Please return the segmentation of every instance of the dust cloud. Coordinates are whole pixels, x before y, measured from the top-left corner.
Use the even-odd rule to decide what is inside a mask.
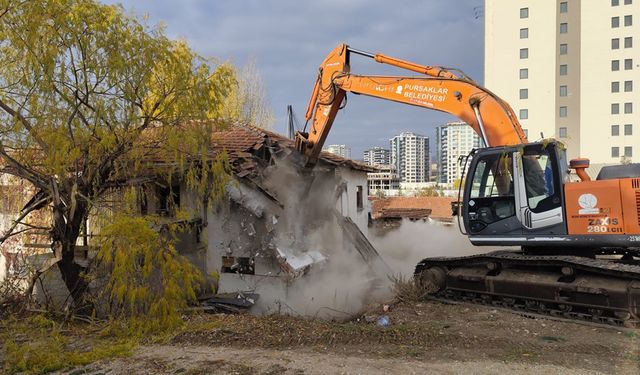
[[[467,237],[461,234],[456,223],[450,225],[434,222],[404,220],[398,229],[393,229],[382,235],[370,234],[369,239],[391,269],[395,275],[411,276],[417,263],[426,257],[450,257],[472,255],[487,252],[487,248],[472,246]]]
[[[293,256],[300,256],[312,252],[319,252],[328,259],[324,262],[312,265],[305,275],[291,279],[284,283],[263,283],[255,290],[260,293],[260,298],[253,312],[266,313],[278,312],[297,315],[339,320],[349,318],[362,309],[365,304],[375,300],[381,300],[390,296],[386,275],[377,274],[375,270],[379,268],[366,263],[353,244],[345,236],[336,216],[336,200],[342,181],[334,172],[316,168],[311,171],[301,169],[291,160],[285,158],[276,160],[274,165],[268,168],[264,184],[278,199],[283,205],[282,211],[278,216],[277,232],[272,242],[276,248],[284,249]]]
[[[310,171],[298,168],[290,159],[278,159],[265,172],[264,185],[284,205],[278,216],[278,222],[272,244],[276,248],[284,250],[294,258],[317,251],[327,257],[325,262],[313,264],[304,275],[284,281],[279,277],[276,282],[262,282],[256,285],[256,292],[260,294],[260,298],[252,310],[255,313],[280,313],[337,320],[350,318],[364,309],[368,305],[389,301],[392,297],[390,276],[411,276],[417,262],[426,257],[466,255],[481,252],[469,244],[468,240],[458,232],[457,227],[421,222],[404,222],[400,227],[381,236],[375,236],[373,227],[365,234],[381,256],[382,262],[371,264],[366,262],[348,237],[336,216],[336,199],[341,193],[342,179],[331,169],[316,168]]]

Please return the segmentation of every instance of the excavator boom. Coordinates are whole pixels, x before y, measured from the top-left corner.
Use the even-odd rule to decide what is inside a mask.
[[[310,126],[308,134],[298,134],[297,141],[298,150],[308,157],[308,165],[315,163],[347,92],[356,93],[444,112],[454,115],[470,125],[481,137],[487,146],[491,147],[527,143],[527,138],[511,107],[495,95],[462,74],[458,76],[445,68],[434,66],[425,66],[379,54],[374,54],[352,49],[342,43],[329,54],[319,69],[319,75],[314,87],[305,117]],[[351,52],[371,58],[379,62],[422,74],[414,77],[356,75],[350,73],[349,61]]]

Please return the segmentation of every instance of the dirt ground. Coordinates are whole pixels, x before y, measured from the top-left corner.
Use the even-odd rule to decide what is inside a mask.
[[[422,373],[453,374],[463,373],[484,374],[514,373],[519,374],[640,374],[640,331],[597,327],[575,323],[529,318],[485,307],[450,305],[433,302],[395,304],[387,313],[377,306],[363,319],[340,323],[281,316],[256,317],[252,316],[211,315],[196,317],[190,320],[185,331],[162,345],[143,346],[131,357],[95,363],[85,368],[65,372],[69,374],[295,374],[418,374]],[[391,322],[388,327],[380,327],[371,321],[386,313]]]

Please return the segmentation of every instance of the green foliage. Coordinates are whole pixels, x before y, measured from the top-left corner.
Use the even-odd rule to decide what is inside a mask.
[[[174,246],[175,239],[169,234],[183,231],[179,224],[165,225],[167,235],[162,235],[154,226],[153,218],[135,217],[124,214],[117,214],[101,232],[102,239],[97,259],[100,263],[98,270],[107,270],[106,280],[96,279],[97,283],[104,283],[104,287],[96,300],[97,309],[104,309],[116,325],[112,328],[129,330],[128,334],[144,334],[160,332],[177,328],[182,322],[180,312],[191,302],[196,300],[196,290],[202,284],[204,279],[198,270],[186,259],[177,253]],[[127,324],[118,328],[118,324],[126,321]]]
[[[225,154],[212,160],[212,131],[234,119],[238,111],[227,109],[239,86],[235,68],[229,64],[206,59],[196,53],[183,41],[169,40],[162,27],[153,26],[125,12],[121,6],[105,5],[95,0],[0,0],[0,157],[0,164],[13,167],[8,172],[31,183],[51,209],[51,238],[54,248],[64,253],[63,260],[73,259],[73,249],[90,212],[119,211],[104,197],[127,184],[133,177],[160,177],[168,181],[180,176],[205,204],[220,198],[228,181],[229,164]],[[138,235],[127,230],[121,217],[100,234],[109,237],[100,243],[102,255],[124,281],[132,282],[132,291],[123,291],[115,281],[110,284],[115,291],[110,302],[135,316],[146,313],[173,318],[174,302],[184,297],[173,289],[193,282],[189,277],[179,282],[159,276],[148,269],[160,264],[163,257],[169,262],[158,271],[162,276],[173,267],[180,273],[189,274],[170,243],[153,236],[147,229]],[[80,285],[76,290],[86,290],[77,281],[78,273],[68,264],[60,269],[67,273],[69,284]],[[161,279],[159,290],[147,290],[138,285],[146,277]],[[140,257],[147,263],[124,271],[134,257]],[[146,272],[141,279],[125,276],[137,269]],[[142,219],[131,219],[134,227],[143,228]],[[137,247],[123,244],[127,235]],[[140,302],[152,297],[163,297],[152,303]],[[156,242],[141,243],[142,237]],[[131,255],[122,255],[129,248]],[[34,205],[33,211],[44,205]],[[187,298],[192,296],[187,286]]]
[[[105,339],[95,342],[88,340],[79,345],[77,338],[72,335],[68,335],[69,330],[61,331],[58,323],[42,315],[34,315],[24,319],[10,318],[0,322],[4,333],[0,335],[3,343],[2,347],[4,358],[3,370],[9,373],[24,372],[32,374],[41,374],[88,364],[103,359],[130,355],[135,347],[135,343],[131,340],[111,339]]]

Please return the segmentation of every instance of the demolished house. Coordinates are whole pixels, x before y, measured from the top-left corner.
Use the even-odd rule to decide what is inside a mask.
[[[313,171],[298,168],[293,141],[275,133],[248,126],[233,126],[214,134],[216,152],[226,152],[232,167],[234,178],[227,188],[227,198],[208,213],[206,229],[207,234],[206,269],[208,274],[215,273],[219,275],[218,292],[252,291],[259,294],[263,291],[278,288],[286,294],[286,289],[316,267],[320,270],[333,262],[343,261],[343,252],[367,267],[380,268],[383,264],[367,237],[371,209],[366,194],[368,172],[375,171],[375,168],[328,153],[322,153]],[[364,277],[362,284],[371,282]]]
[[[268,310],[276,300],[286,300],[288,291],[304,280],[310,280],[309,274],[318,274],[333,267],[333,272],[354,274],[353,284],[360,283],[366,289],[376,285],[371,281],[385,265],[367,238],[371,207],[366,195],[368,173],[377,169],[328,153],[322,153],[316,166],[311,170],[301,168],[293,141],[278,134],[254,127],[235,124],[214,131],[212,157],[225,153],[231,168],[231,180],[227,185],[224,199],[211,205],[203,212],[191,212],[189,219],[175,217],[176,211],[196,207],[194,200],[197,195],[190,192],[185,181],[173,180],[170,185],[151,176],[138,176],[128,183],[144,189],[144,200],[140,202],[140,213],[156,215],[169,222],[187,222],[189,230],[179,234],[176,249],[198,267],[216,287],[218,301],[221,295],[261,295],[262,310]],[[58,271],[54,268],[43,274],[35,289],[39,300],[50,299],[66,300],[68,296]],[[88,233],[84,239],[84,258],[91,257],[87,243],[95,233]],[[234,305],[253,306],[255,297]],[[45,250],[49,243],[34,244]],[[298,293],[305,293],[310,288],[297,288]]]

